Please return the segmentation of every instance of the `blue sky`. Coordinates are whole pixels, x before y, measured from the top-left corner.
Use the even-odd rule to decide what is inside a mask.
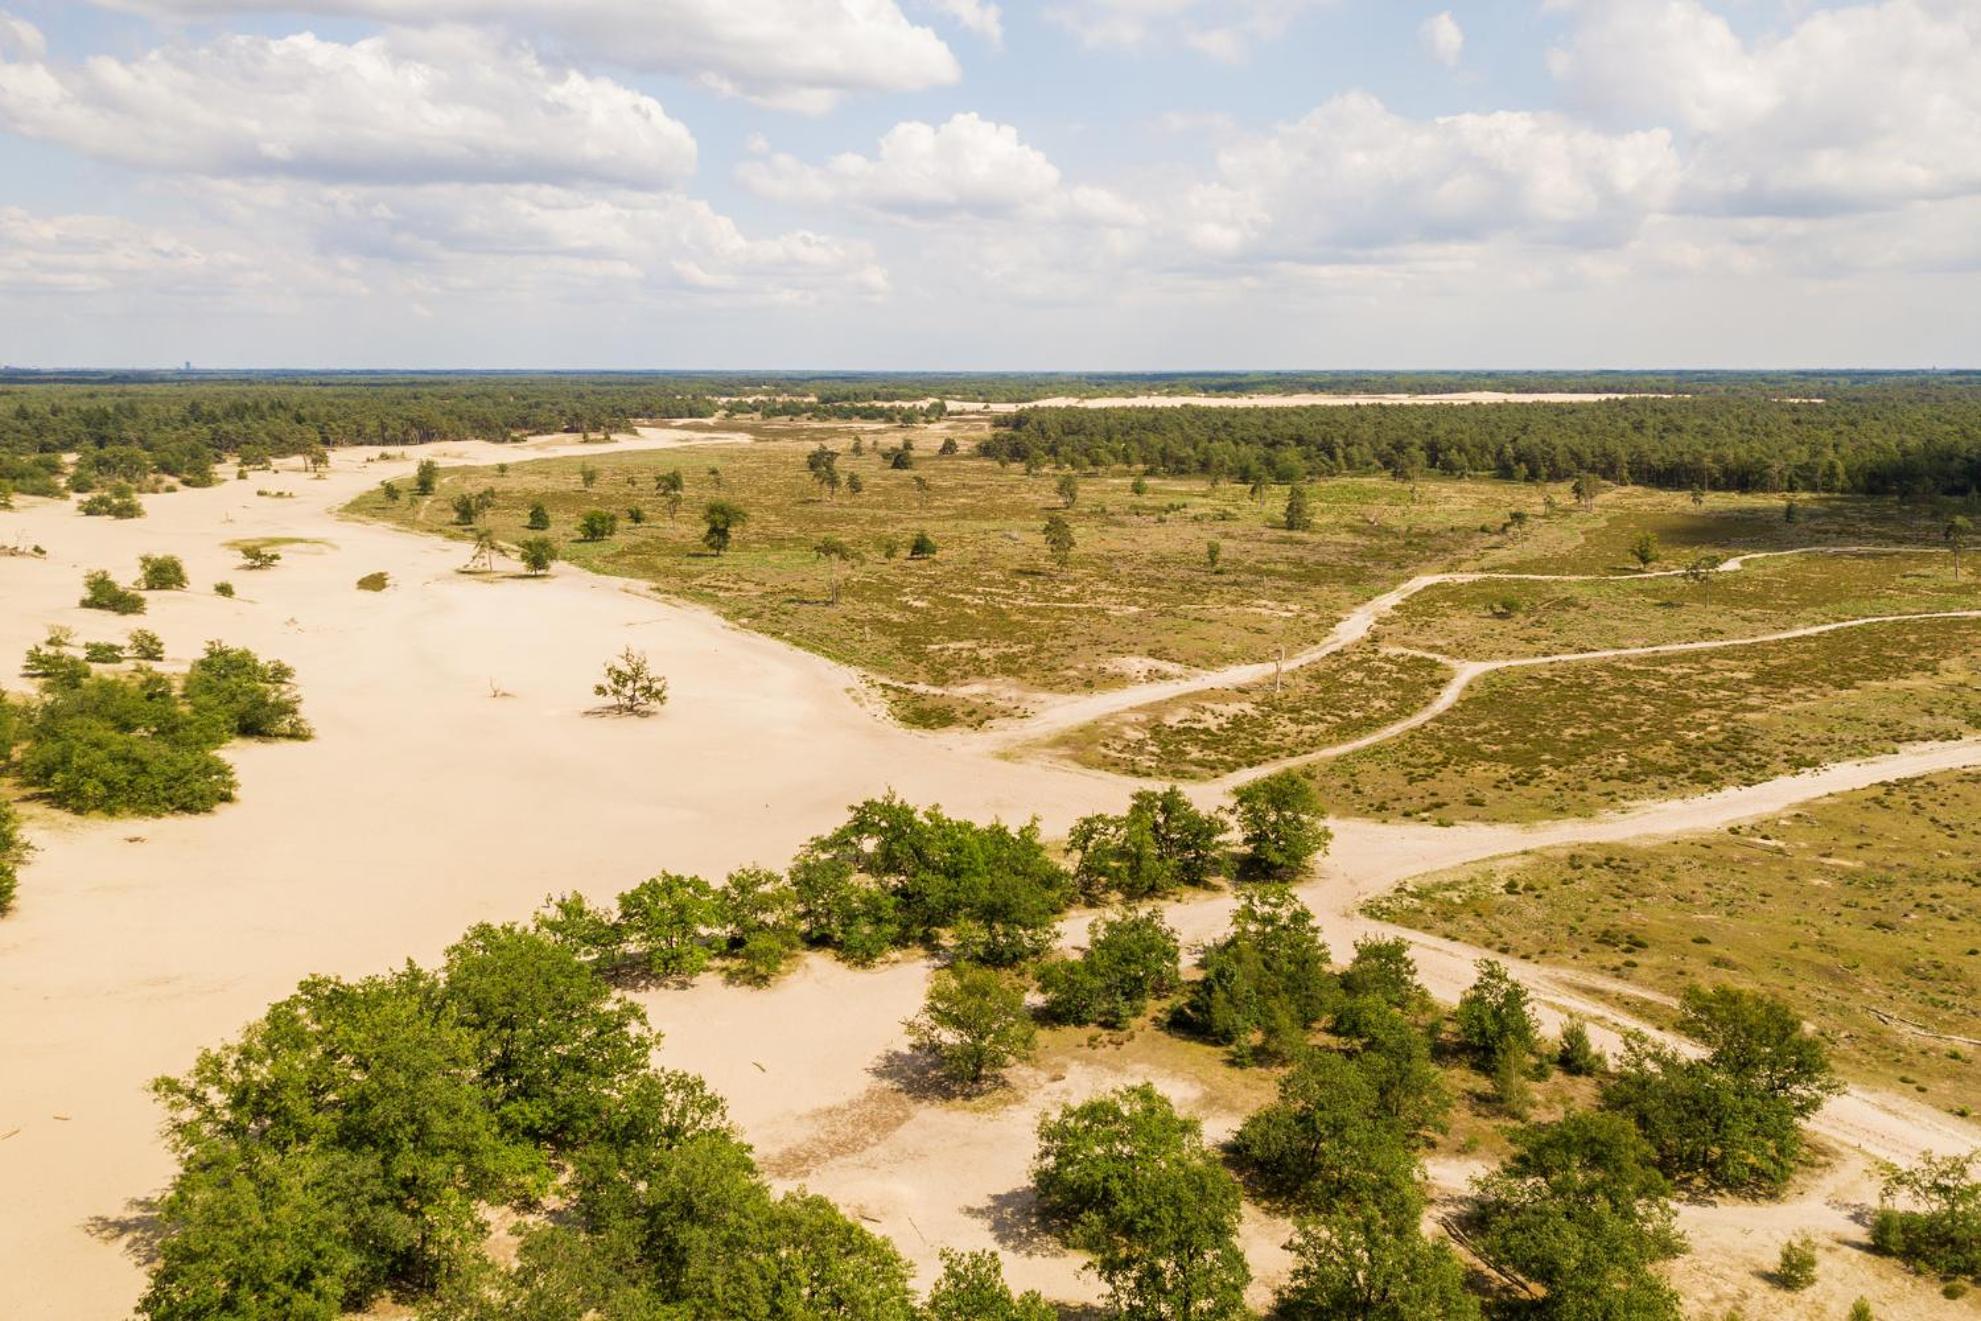
[[[1981,353],[1981,7],[1968,0],[1039,0],[0,0],[0,361],[21,365],[791,367],[994,369],[1975,365]]]

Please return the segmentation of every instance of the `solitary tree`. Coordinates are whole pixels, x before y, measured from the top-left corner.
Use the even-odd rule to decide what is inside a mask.
[[[579,540],[589,542],[596,542],[608,539],[616,533],[618,519],[616,515],[606,510],[595,509],[585,512],[578,521]]]
[[[1659,545],[1655,534],[1647,531],[1640,534],[1632,543],[1631,553],[1642,569],[1648,570],[1659,557]]]
[[[1959,577],[1962,556],[1967,543],[1973,532],[1973,522],[1965,515],[1955,515],[1948,519],[1943,529],[1943,538],[1952,553],[1955,579]]]
[[[1206,561],[1208,569],[1213,573],[1220,572],[1219,568],[1222,550],[1222,544],[1220,540],[1214,538],[1207,541],[1206,546]]]
[[[174,555],[140,555],[140,587],[147,591],[182,590],[188,586],[188,578],[181,559]]]
[[[531,505],[525,524],[530,531],[547,531],[550,526],[550,520],[548,512],[544,504],[538,502]]]
[[[918,530],[911,540],[908,551],[910,559],[924,559],[934,557],[938,552],[938,545],[930,534],[925,530]],[[894,551],[884,546],[884,552],[892,559]],[[892,544],[892,539],[887,539],[888,544]]]
[[[829,594],[831,603],[837,605],[840,594],[840,578],[843,567],[857,559],[857,552],[842,539],[835,536],[825,536],[814,545],[815,556],[827,564],[829,577]]]
[[[1313,526],[1313,517],[1308,496],[1304,486],[1297,483],[1292,486],[1284,513],[1284,525],[1286,530],[1297,532],[1310,531]]]
[[[271,568],[282,559],[280,553],[264,545],[256,543],[250,543],[242,547],[242,568],[249,570],[263,570]]]
[[[1571,492],[1578,506],[1586,511],[1593,509],[1601,489],[1601,481],[1591,473],[1584,472],[1577,476],[1571,486]]]
[[[1248,875],[1282,880],[1298,874],[1314,856],[1325,851],[1333,836],[1322,822],[1322,802],[1312,783],[1290,768],[1264,777],[1235,790],[1233,795],[1240,831],[1247,849],[1243,864]]]
[[[705,546],[716,555],[722,555],[730,548],[735,531],[749,521],[747,511],[729,501],[717,500],[707,504],[704,511],[705,532],[702,539]]]
[[[933,1055],[942,1073],[956,1084],[977,1088],[1032,1051],[1036,1030],[1025,1006],[1024,990],[1014,980],[994,969],[964,964],[936,972],[921,1012],[905,1024],[909,1039],[917,1048]]]
[[[434,493],[439,472],[439,465],[433,459],[422,459],[416,467],[414,482],[415,493],[422,496],[429,496]]]
[[[1048,551],[1055,563],[1062,569],[1068,567],[1076,542],[1072,528],[1063,515],[1056,513],[1048,517],[1043,532]]]
[[[667,698],[667,681],[652,672],[646,655],[627,646],[617,658],[606,663],[603,678],[594,688],[595,695],[607,700],[616,713],[624,715],[645,716],[653,706],[664,704]]]
[[[594,465],[586,464],[581,466],[579,474],[582,487],[586,490],[593,489],[599,477],[599,471]]]
[[[1719,557],[1705,554],[1693,559],[1684,570],[1684,576],[1687,582],[1700,588],[1702,596],[1709,598],[1712,579],[1719,572],[1722,562]]]
[[[1077,502],[1079,486],[1076,476],[1071,473],[1065,473],[1056,482],[1056,489],[1066,509],[1072,509]]]
[[[524,539],[518,546],[518,556],[527,573],[533,576],[540,576],[548,571],[557,558],[556,545],[548,538],[539,536]]]

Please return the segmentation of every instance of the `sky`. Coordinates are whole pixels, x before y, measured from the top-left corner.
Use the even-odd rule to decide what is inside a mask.
[[[1068,370],[1981,366],[1981,0],[445,0],[0,0],[0,363],[23,366]]]

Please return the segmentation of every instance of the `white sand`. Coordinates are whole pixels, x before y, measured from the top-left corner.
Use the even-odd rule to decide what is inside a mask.
[[[1007,413],[1029,408],[1067,407],[1072,408],[1175,408],[1182,407],[1261,408],[1379,405],[1455,405],[1507,403],[1584,403],[1626,398],[1668,398],[1676,396],[1643,393],[1563,392],[1510,392],[1478,391],[1429,394],[1357,394],[1311,393],[1222,395],[1149,395],[1098,397],[1053,397],[1021,403],[945,400],[945,406],[951,413]]]
[[[1128,785],[1103,776],[998,760],[993,740],[915,735],[882,723],[851,696],[858,677],[829,663],[608,580],[565,570],[542,582],[472,580],[456,574],[464,547],[330,516],[359,488],[412,467],[339,450],[326,482],[288,473],[146,499],[149,518],[120,524],[45,501],[0,518],[0,538],[41,542],[49,560],[0,559],[0,657],[16,657],[54,622],[86,639],[119,638],[135,623],[160,632],[176,662],[216,637],[295,664],[316,742],[234,748],[242,801],[207,818],[88,824],[37,812],[29,827],[41,851],[24,875],[19,908],[0,932],[0,1317],[118,1316],[142,1290],[142,1270],[106,1227],[170,1176],[145,1080],[186,1066],[312,972],[359,975],[435,955],[471,921],[524,918],[546,893],[578,887],[602,898],[661,868],[718,874],[751,860],[776,865],[859,798],[889,788],[971,817],[1040,815],[1053,832],[1087,811],[1118,809]],[[668,1040],[664,1061],[708,1076],[778,1177],[835,1197],[888,1233],[931,1277],[937,1246],[1004,1246],[1014,1280],[1077,1296],[1094,1288],[1063,1253],[1001,1244],[994,1210],[1021,1199],[1034,1119],[1043,1108],[1123,1082],[1103,1055],[1055,1080],[1028,1070],[1008,1100],[983,1113],[908,1101],[874,1070],[902,1045],[899,1022],[918,1006],[927,969],[916,961],[861,973],[816,960],[767,992],[704,984],[645,998]],[[1981,744],[1929,750],[1618,818],[1531,830],[1341,824],[1335,852],[1308,893],[1340,952],[1364,924],[1346,915],[1359,898],[1425,869],[1539,844],[1652,835],[1722,823],[1876,779],[1981,761]],[[1973,1139],[1972,1133],[1905,1101],[1851,1096],[1829,1111],[1825,1125],[1889,1155]],[[152,596],[149,615],[128,621],[74,607],[85,569],[133,574],[139,552],[179,553],[202,591]],[[586,717],[600,662],[629,642],[647,651],[671,683],[671,704],[648,722]],[[277,570],[243,573],[221,542],[260,534],[323,538],[330,546],[290,547]],[[1448,996],[1469,980],[1470,950],[1424,942],[1426,982]],[[447,463],[577,452],[580,447],[448,445],[425,452]],[[1227,902],[1179,905],[1174,920],[1194,940],[1222,928]],[[1282,1228],[1253,1217],[1246,1236],[1267,1285]],[[384,595],[355,591],[358,576],[382,569],[394,578]],[[1186,1104],[1194,1097],[1189,1079],[1156,1079]],[[217,577],[238,584],[234,602],[203,591]],[[1556,1004],[1571,993],[1521,968]],[[256,487],[294,490],[294,500],[257,499]],[[679,443],[656,433],[614,448]]]

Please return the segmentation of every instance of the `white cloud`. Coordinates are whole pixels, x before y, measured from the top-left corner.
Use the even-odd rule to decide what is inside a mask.
[[[1062,219],[1120,225],[1139,223],[1139,212],[1104,188],[1063,186],[1060,172],[1042,152],[1022,141],[1016,128],[965,112],[937,125],[913,120],[897,124],[881,138],[874,156],[843,152],[817,167],[782,153],[738,166],[738,179],[759,195],[788,203],[846,205],[903,219],[926,220],[1023,216],[1030,219]]]
[[[930,8],[949,17],[967,30],[984,39],[994,47],[1001,47],[1003,39],[1001,6],[986,0],[923,0]]]
[[[78,294],[149,287],[211,290],[236,278],[239,266],[227,259],[216,259],[178,236],[113,217],[69,214],[41,216],[15,206],[0,206],[0,289],[15,293]]]
[[[465,23],[503,26],[517,33],[544,37],[573,57],[696,77],[714,87],[790,108],[819,113],[846,92],[920,90],[956,82],[961,72],[953,53],[931,29],[910,22],[894,0],[97,0],[114,7],[162,16],[197,18],[228,14],[297,12],[362,16],[402,25]]]
[[[1047,14],[1091,48],[1130,48],[1178,42],[1219,61],[1233,63],[1243,60],[1258,43],[1278,38],[1304,13],[1331,4],[1334,0],[1062,0],[1048,8]]]
[[[1450,11],[1444,11],[1425,20],[1419,29],[1420,39],[1427,53],[1439,63],[1449,68],[1456,68],[1462,58],[1465,36],[1462,28]]]
[[[1614,121],[1669,123],[1686,134],[1690,207],[1793,217],[1957,198],[1981,189],[1981,8],[1967,0],[1897,0],[1815,11],[1779,35],[1745,44],[1721,17],[1696,0],[1577,0],[1575,30],[1550,56],[1551,69],[1583,106]]]
[[[695,170],[696,146],[688,131],[651,98],[609,80],[545,67],[531,51],[461,30],[416,35],[399,32],[346,45],[305,34],[280,39],[235,35],[201,46],[170,46],[128,61],[98,55],[77,66],[22,60],[0,61],[0,128],[135,167],[226,176],[268,174],[335,180],[594,182],[659,188],[682,180]]]
[[[1612,242],[1669,201],[1677,186],[1680,168],[1668,133],[1658,130],[1610,135],[1546,113],[1504,112],[1415,121],[1392,113],[1371,95],[1354,93],[1333,98],[1299,120],[1239,141],[1219,152],[1218,178],[1188,199],[1194,242],[1213,253],[1256,252],[1300,257],[1395,248],[1410,244],[1473,241],[1510,232],[1538,241],[1593,245]]]

